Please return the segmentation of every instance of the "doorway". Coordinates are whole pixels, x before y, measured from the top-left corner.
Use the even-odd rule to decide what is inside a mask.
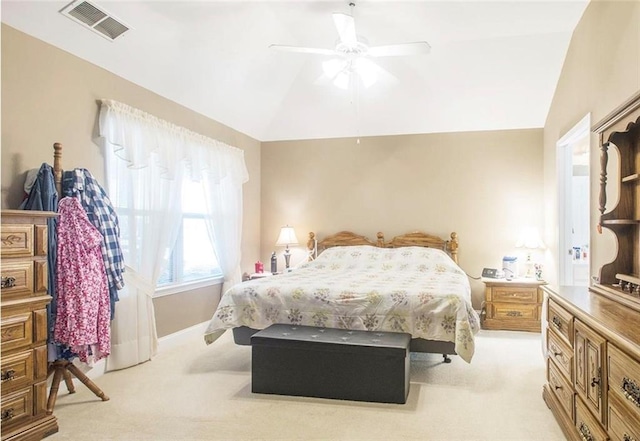
[[[589,286],[590,239],[589,235],[590,213],[589,179],[590,137],[590,115],[588,114],[556,143],[556,148],[558,163],[559,239],[558,259],[559,265],[559,285],[576,286]]]

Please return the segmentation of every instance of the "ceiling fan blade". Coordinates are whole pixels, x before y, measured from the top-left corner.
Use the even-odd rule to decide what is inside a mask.
[[[427,42],[414,42],[410,43],[396,44],[379,46],[369,47],[367,54],[372,57],[399,56],[412,55],[426,54],[430,53],[431,47]]]
[[[269,47],[269,48],[282,51],[291,52],[307,53],[312,54],[328,55],[335,56],[336,54],[335,50],[331,49],[315,48],[303,47],[282,45],[272,44]]]
[[[357,38],[353,16],[347,14],[341,13],[333,13],[333,20],[340,38],[341,42],[349,48],[356,47],[357,43]]]

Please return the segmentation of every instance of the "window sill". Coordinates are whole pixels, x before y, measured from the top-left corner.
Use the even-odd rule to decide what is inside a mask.
[[[155,298],[172,295],[179,294],[184,292],[206,287],[217,285],[222,285],[224,280],[223,276],[221,275],[212,278],[182,283],[156,289],[153,298]]]

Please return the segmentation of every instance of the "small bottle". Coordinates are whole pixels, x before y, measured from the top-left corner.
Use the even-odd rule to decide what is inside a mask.
[[[277,272],[277,259],[276,254],[274,251],[271,256],[271,272],[272,274],[276,274]]]

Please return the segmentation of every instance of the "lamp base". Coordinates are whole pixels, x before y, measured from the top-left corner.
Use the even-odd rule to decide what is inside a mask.
[[[290,267],[290,259],[291,255],[289,250],[288,247],[285,251],[284,255],[285,261],[285,271],[288,271]]]

